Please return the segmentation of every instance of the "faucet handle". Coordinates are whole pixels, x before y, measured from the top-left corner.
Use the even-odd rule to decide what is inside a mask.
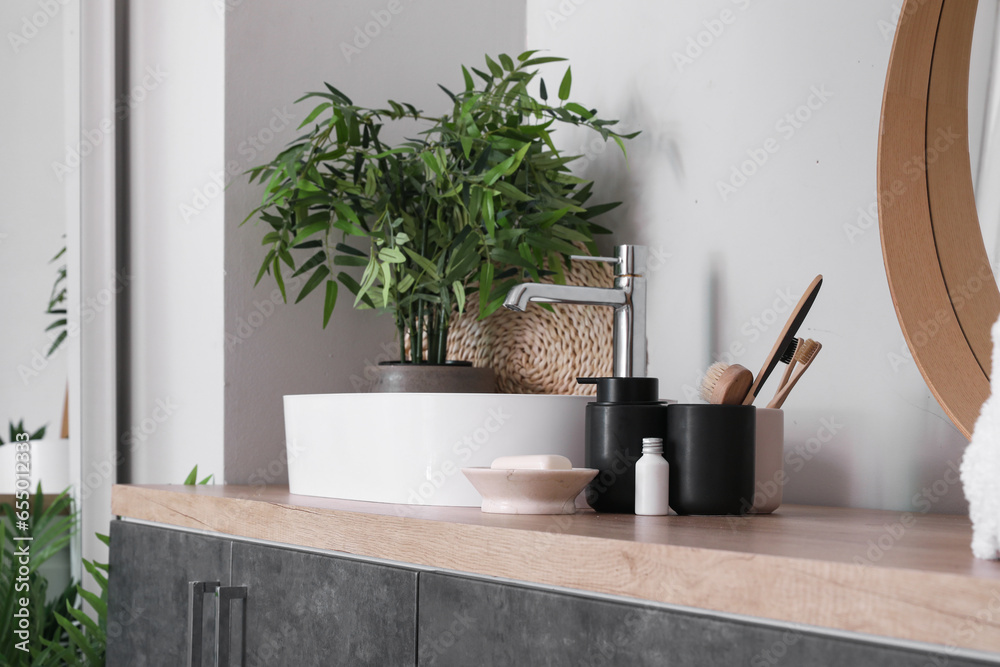
[[[640,245],[620,245],[616,247],[617,257],[601,257],[577,255],[569,256],[572,261],[589,261],[605,263],[616,265],[616,275],[632,275],[641,276],[645,273],[647,248]]]
[[[571,261],[590,261],[614,264],[619,264],[621,260],[616,257],[601,257],[578,255],[572,255],[569,257]]]

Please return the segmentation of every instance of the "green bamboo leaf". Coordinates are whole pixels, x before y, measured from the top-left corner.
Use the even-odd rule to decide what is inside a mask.
[[[512,155],[496,165],[484,174],[483,181],[486,186],[491,186],[514,164],[516,156]]]
[[[343,243],[337,243],[334,248],[339,252],[350,255],[367,258],[367,254],[362,251],[350,246]]]
[[[294,247],[309,237],[319,232],[325,232],[329,230],[330,224],[328,220],[324,220],[324,221],[312,223],[300,230],[289,245]]]
[[[197,470],[198,468],[196,464],[189,474],[185,479],[183,483],[185,485],[195,485],[197,478]]]
[[[521,63],[521,67],[530,67],[548,63],[565,61],[565,58],[552,56],[541,56],[543,57],[534,58],[525,61]]]
[[[524,202],[533,201],[533,198],[527,195],[509,182],[501,180],[497,180],[492,187],[500,193],[503,197],[516,202]]]
[[[337,282],[328,279],[326,283],[326,287],[323,320],[323,329],[327,327],[336,303],[338,288]]]
[[[327,102],[320,105],[313,109],[312,111],[300,124],[297,129],[300,129],[306,125],[310,123],[324,111],[324,110],[333,106],[332,103]]]
[[[481,313],[485,310],[489,303],[489,297],[494,275],[494,265],[490,262],[484,262],[480,270],[479,280],[480,308]]]
[[[464,287],[460,281],[457,280],[452,283],[452,287],[459,313],[460,314],[464,313],[464,308],[466,300],[466,293]]]
[[[512,60],[509,55],[505,54],[499,54],[498,58],[503,68],[509,72],[513,72],[515,68]]]
[[[485,191],[482,200],[482,216],[488,235],[492,238],[495,234],[495,227],[493,193],[492,191]]]
[[[320,264],[312,274],[300,292],[294,303],[299,303],[312,291],[331,273],[325,264]]]
[[[462,68],[463,76],[466,89],[467,92],[472,91],[475,87],[473,79],[467,68],[463,64]]]
[[[293,273],[293,277],[296,277],[305,273],[311,270],[315,267],[323,263],[326,259],[326,254],[323,250],[316,253],[308,260],[300,266],[298,270]]]
[[[339,255],[334,257],[333,264],[337,266],[366,266],[368,262],[367,257],[358,257],[346,255]]]
[[[280,292],[282,296],[283,302],[287,303],[287,297],[285,291],[284,281],[281,272],[279,257],[274,257],[272,264],[273,274]]]
[[[539,78],[539,89],[540,87],[539,94],[540,98],[544,101],[548,101],[548,94],[544,79]],[[552,150],[555,151],[555,147],[552,147]]]
[[[402,252],[397,248],[382,248],[379,253],[379,260],[385,263],[404,263],[406,259]]]
[[[594,116],[594,113],[588,110],[581,105],[576,103],[570,102],[565,105],[565,108],[579,115],[588,120]]]
[[[355,308],[360,303],[363,297],[367,295],[367,291],[373,286],[375,281],[378,277],[379,271],[379,265],[375,256],[371,256],[364,272],[359,286],[359,290],[354,303]]]
[[[391,267],[389,263],[383,263],[381,266],[383,288],[382,293],[382,301],[383,305],[387,305],[389,302],[389,295],[392,284]]]
[[[559,88],[559,97],[563,102],[569,98],[572,82],[571,67],[568,66]]]
[[[404,250],[408,256],[426,272],[432,280],[438,280],[439,276],[438,270],[434,263],[407,247]]]
[[[264,260],[258,273],[254,284],[255,288],[260,281],[263,276],[268,270],[272,261],[275,258],[276,252],[272,249],[267,255]]]
[[[489,55],[485,55],[485,60],[490,71],[494,77],[499,78],[503,77],[503,70]]]

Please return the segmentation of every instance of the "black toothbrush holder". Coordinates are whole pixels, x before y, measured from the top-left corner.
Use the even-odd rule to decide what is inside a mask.
[[[680,515],[744,515],[752,506],[755,481],[755,453],[756,407],[751,405],[675,404],[667,406],[666,437],[664,443],[664,453],[670,465],[669,500],[670,508]]]

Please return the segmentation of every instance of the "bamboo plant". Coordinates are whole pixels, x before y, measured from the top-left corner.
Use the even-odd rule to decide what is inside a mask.
[[[299,99],[319,101],[300,126],[311,128],[268,163],[248,170],[250,182],[264,184],[262,202],[242,223],[256,217],[270,227],[261,242],[266,249],[256,281],[270,273],[286,301],[285,275],[306,279],[295,300],[296,304],[319,287],[324,289],[323,328],[327,326],[338,298],[338,283],[352,292],[354,307],[392,313],[398,333],[401,360],[406,360],[404,338],[410,334],[412,363],[444,363],[450,317],[465,310],[468,298],[477,301],[480,318],[497,310],[510,287],[525,279],[551,275],[561,283],[571,254],[579,254],[579,243],[595,254],[594,234],[609,232],[593,219],[619,204],[588,205],[593,183],[570,173],[569,164],[581,156],[563,154],[552,140],[558,125],[584,127],[615,143],[625,152],[624,140],[636,135],[615,132],[616,121],[599,119],[597,111],[570,100],[572,73],[568,66],[557,91],[558,103],[549,103],[549,94],[537,66],[564,60],[530,51],[517,56],[485,57],[486,69],[462,67],[464,90],[456,94],[440,85],[452,108],[442,116],[429,115],[410,104],[389,101],[384,108],[362,108],[332,85]],[[418,126],[417,136],[389,146],[381,136],[388,123]]]

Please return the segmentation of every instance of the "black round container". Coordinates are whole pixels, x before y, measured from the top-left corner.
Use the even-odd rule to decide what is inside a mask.
[[[700,404],[677,404],[668,406],[668,419],[664,444],[664,453],[670,466],[669,505],[676,513],[684,515],[727,515],[744,514],[752,507],[755,479],[755,434],[756,408],[752,406],[708,405]]]
[[[622,513],[634,513],[635,478],[634,467],[642,453],[642,439],[646,437],[665,437],[667,421],[666,404],[658,400],[658,380],[654,378],[581,378],[577,382],[598,384],[597,400],[587,404],[586,411],[585,461],[587,467],[600,471],[586,489],[586,498],[589,505],[598,512]]]

